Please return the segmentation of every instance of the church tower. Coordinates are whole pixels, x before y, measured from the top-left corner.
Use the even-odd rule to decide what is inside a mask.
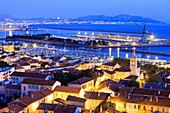
[[[135,51],[136,49],[134,46],[132,49],[132,54],[130,58],[130,65],[131,75],[135,75],[138,76],[137,62],[137,59]]]

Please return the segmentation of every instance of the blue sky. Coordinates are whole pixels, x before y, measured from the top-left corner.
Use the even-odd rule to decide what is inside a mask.
[[[114,16],[120,14],[126,14],[135,15],[152,18],[158,20],[170,23],[170,0],[1,0],[0,3],[1,4],[0,9],[0,14],[5,13],[9,14],[15,17],[25,18],[36,17],[63,17],[72,18],[81,16],[92,15],[103,15]]]

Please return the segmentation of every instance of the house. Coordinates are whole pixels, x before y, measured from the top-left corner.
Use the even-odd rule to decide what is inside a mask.
[[[81,109],[79,107],[66,105],[62,105],[58,104],[55,109],[54,113],[80,113],[81,111]]]
[[[41,90],[48,88],[48,89],[53,90],[57,87],[55,86],[61,86],[61,83],[57,81],[51,80],[47,80],[39,79],[39,80],[31,78],[31,79],[29,78],[24,79],[21,83],[21,94],[22,96],[30,94],[33,92]]]
[[[58,104],[50,104],[44,103],[40,103],[40,104],[37,109],[37,113],[44,113],[44,111],[51,113],[54,113],[55,109],[57,105]]]
[[[38,73],[33,73],[19,72],[13,72],[10,76],[10,80],[13,85],[15,83],[20,84],[25,78],[29,78],[40,79],[49,80],[51,77],[51,75],[46,75]]]
[[[15,71],[15,68],[13,67],[2,67],[4,68],[0,68],[0,81],[3,81],[10,78],[9,76]]]
[[[35,113],[37,109],[41,102],[42,103],[52,103],[53,98],[54,100],[53,96],[53,92],[52,91],[48,89],[43,89],[45,90],[39,91],[33,92],[33,93],[29,95],[23,96],[22,97],[15,100],[9,103],[7,107],[0,109],[0,113],[7,112],[11,111],[15,113]]]
[[[84,70],[91,69],[95,67],[95,63],[86,61],[84,62],[77,67],[78,70]]]
[[[123,79],[129,76],[130,74],[131,76],[131,71],[129,66],[123,66],[120,68],[115,69],[115,72],[114,79],[118,80]]]
[[[116,97],[112,97],[107,101],[111,101],[111,102],[116,104],[116,110],[118,110],[122,112],[125,111],[129,113],[133,112],[136,113],[140,113],[153,112],[157,111],[165,113],[169,113],[170,109],[170,91],[158,90],[149,89],[135,88],[124,87],[120,87],[119,91],[118,92],[118,96]]]
[[[69,83],[68,84],[69,87],[81,88],[85,90],[86,91],[92,91],[94,87],[94,79],[86,77],[82,77],[82,78],[75,80]]]
[[[16,98],[21,96],[21,86],[15,85],[9,85],[5,87],[5,98],[8,99],[12,99],[13,97]]]
[[[30,64],[25,61],[24,61],[17,63],[25,69],[25,71],[29,71],[31,68]]]
[[[37,111],[37,113],[44,113],[45,111],[49,113],[80,113],[81,111],[81,109],[75,106],[64,105],[58,104],[50,104],[42,103],[38,106]]]
[[[104,71],[105,79],[114,79],[115,71],[104,70],[103,73]]]
[[[42,62],[34,59],[30,60],[28,62],[32,68],[32,66],[38,67],[41,67]]]
[[[15,64],[15,72],[25,72],[25,68],[18,64]]]
[[[117,91],[118,91],[120,86],[119,85],[118,83],[110,79],[108,79],[102,82],[98,85],[97,90],[98,92],[109,93],[110,93],[110,96],[113,97],[117,96]]]
[[[111,62],[106,63],[102,64],[101,68],[103,69],[101,70],[105,70],[112,71],[116,69],[116,68],[120,68],[120,65],[117,63]]]
[[[95,110],[97,106],[99,106],[102,102],[106,100],[110,97],[110,93],[95,92],[86,92],[85,95],[86,102],[85,105],[85,109],[91,110]]]
[[[54,91],[54,95],[55,99],[58,98],[62,98],[60,99],[66,100],[69,95],[72,96],[80,97],[83,98],[84,97],[84,93],[85,93],[83,89],[79,88],[72,87],[62,86],[57,86]]]
[[[74,96],[71,96],[69,95],[66,100],[66,104],[69,105],[77,106],[85,108],[85,105],[86,99]]]

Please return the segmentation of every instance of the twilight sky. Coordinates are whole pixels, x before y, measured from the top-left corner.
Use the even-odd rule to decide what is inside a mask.
[[[5,13],[9,14],[15,17],[23,18],[40,17],[63,17],[72,18],[81,16],[92,15],[103,15],[114,16],[120,14],[125,14],[134,15],[152,18],[158,20],[170,23],[170,0],[1,0],[0,3],[1,4],[0,9],[0,14]]]

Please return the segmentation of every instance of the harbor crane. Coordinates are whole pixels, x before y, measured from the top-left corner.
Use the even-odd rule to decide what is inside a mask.
[[[129,19],[140,29],[142,35],[142,39],[140,41],[144,42],[148,42],[146,39],[148,34],[149,35],[153,35],[153,33],[146,30],[146,24],[143,25],[143,28],[140,28],[142,27],[138,25],[133,19],[134,18]]]

